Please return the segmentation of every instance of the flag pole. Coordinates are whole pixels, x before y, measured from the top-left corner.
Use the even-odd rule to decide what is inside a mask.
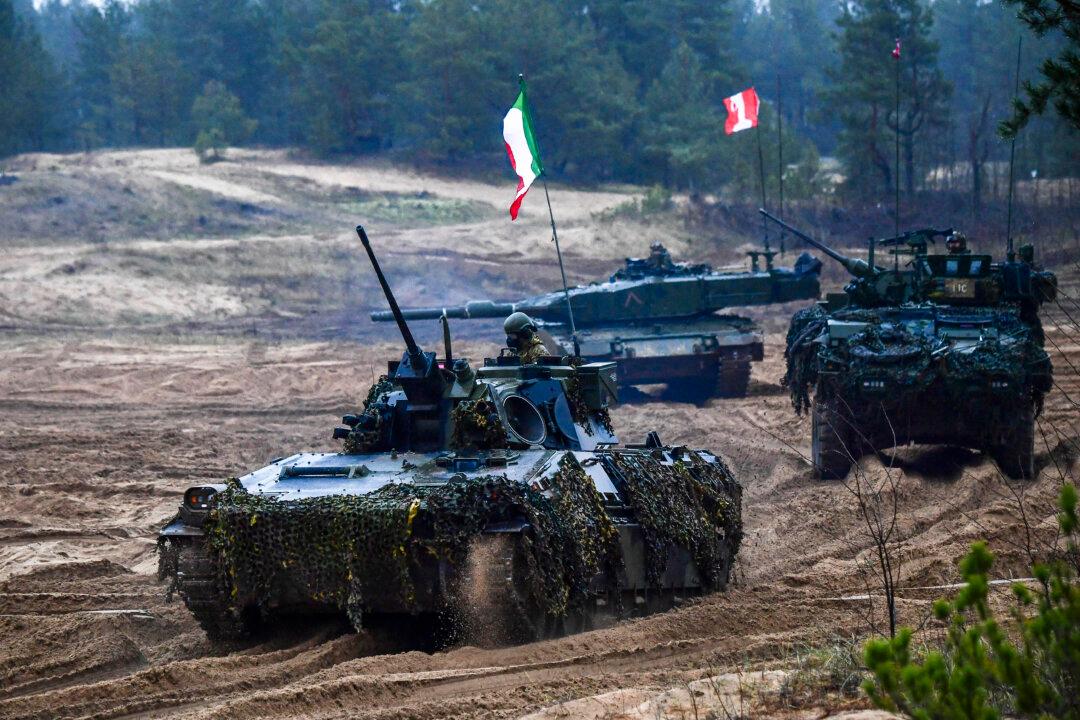
[[[782,102],[781,81],[780,74],[777,72],[776,81],[777,89],[778,157],[779,217],[784,220],[784,174],[783,151],[782,118]],[[785,238],[784,229],[780,230],[780,250],[782,256],[785,250]]]
[[[579,355],[577,336],[571,301],[569,296],[568,285],[558,237],[556,223],[553,214],[548,187],[546,180],[546,174],[542,173],[541,177],[545,191],[552,233],[552,239],[555,245],[567,307],[568,316],[570,324],[572,340],[574,345],[575,355]]]
[[[557,232],[557,228],[550,199],[545,169],[542,162],[538,137],[536,141],[538,159],[540,166],[540,176],[543,183],[552,233],[552,240],[555,244],[566,304],[575,356],[580,356],[579,346],[576,333],[576,329],[566,275]],[[519,75],[519,87],[525,101],[524,106],[529,108],[526,90],[526,85],[523,73]]]
[[[758,129],[757,138],[757,148],[759,160],[759,171],[762,209],[767,209],[766,195],[765,172],[761,135],[761,128],[754,128]],[[769,254],[770,250],[767,228],[767,221],[764,215],[762,215],[762,226],[764,250]],[[771,268],[772,263],[770,256],[766,255],[767,265]]]
[[[895,142],[895,175],[894,179],[895,189],[894,237],[899,237],[900,217],[900,102],[900,39],[896,38],[895,59],[895,115],[896,119]],[[894,271],[898,271],[899,254],[894,251]]]

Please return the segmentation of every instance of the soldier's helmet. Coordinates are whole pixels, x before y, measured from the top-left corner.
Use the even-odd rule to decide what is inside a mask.
[[[946,246],[950,254],[961,254],[967,252],[967,239],[965,234],[959,231],[955,231],[949,235],[946,241]]]
[[[515,336],[527,330],[535,332],[537,328],[534,322],[528,315],[523,312],[517,311],[508,316],[504,322],[504,332],[509,336]]]

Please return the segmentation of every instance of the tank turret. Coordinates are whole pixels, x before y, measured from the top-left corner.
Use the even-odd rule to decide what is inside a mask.
[[[966,237],[952,229],[921,228],[893,237],[869,240],[867,260],[845,256],[764,210],[759,210],[765,217],[843,265],[854,278],[845,288],[846,301],[861,307],[877,307],[897,304],[930,302],[960,306],[994,305],[1000,303],[1018,303],[1034,309],[1056,294],[1056,278],[1053,273],[1035,268],[1034,251],[1029,247],[1018,261],[1014,258],[998,263],[990,255],[973,253],[967,249]],[[948,253],[931,253],[928,248],[941,237],[948,238]],[[884,267],[875,263],[876,252],[880,248],[893,257],[893,262]],[[837,298],[831,298],[830,307],[838,307]]]
[[[523,366],[517,356],[508,352],[475,369],[464,359],[452,360],[447,329],[444,361],[419,348],[389,286],[362,226],[356,227],[383,290],[406,347],[400,361],[390,363],[382,386],[387,390],[369,396],[363,412],[343,417],[344,426],[336,428],[333,437],[346,440],[346,447],[361,452],[446,450],[467,443],[479,443],[484,449],[541,446],[551,449],[593,449],[596,445],[614,442],[607,413],[608,402],[617,398],[616,368],[613,362],[584,363],[577,359],[559,355],[541,357],[538,362]]]
[[[818,297],[820,263],[805,255],[792,269],[782,268],[744,272],[716,272],[707,264],[677,264],[655,267],[642,260],[628,257],[626,267],[613,274],[610,281],[569,288],[569,294],[575,320],[579,329],[623,323],[671,321],[702,318],[727,308],[763,305]],[[404,319],[435,319],[443,315],[452,318],[503,318],[518,310],[550,326],[567,323],[566,297],[562,290],[511,302],[471,301],[463,305],[430,307],[402,310]],[[392,311],[371,312],[372,320],[386,322],[395,319]]]
[[[743,317],[718,314],[725,309],[818,298],[821,262],[806,253],[790,268],[773,267],[772,252],[752,251],[753,267],[749,272],[718,272],[708,265],[674,262],[666,249],[655,243],[648,258],[631,258],[607,280],[511,302],[476,300],[460,305],[401,310],[401,316],[407,320],[444,317],[461,319],[504,318],[514,312],[524,312],[540,324],[552,354],[577,355],[589,361],[615,361],[620,385],[667,384],[679,399],[703,401],[713,396],[744,396],[750,376],[750,362],[763,359],[763,337],[753,322]],[[395,317],[393,311],[372,312],[374,321],[392,321]],[[576,325],[576,338],[571,331],[567,311],[567,293]],[[757,256],[766,255],[767,269],[757,268]]]

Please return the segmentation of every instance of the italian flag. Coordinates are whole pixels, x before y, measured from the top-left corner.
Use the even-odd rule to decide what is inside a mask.
[[[503,119],[503,138],[511,166],[519,177],[516,195],[509,209],[512,220],[516,220],[522,200],[533,182],[543,171],[533,129],[533,125],[526,101],[524,83],[518,97]]]

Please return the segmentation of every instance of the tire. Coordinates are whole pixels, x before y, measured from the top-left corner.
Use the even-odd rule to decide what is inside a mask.
[[[1018,413],[1008,435],[1006,442],[993,449],[992,454],[1001,472],[1012,479],[1030,479],[1035,476],[1034,455],[1034,434],[1035,430],[1034,409],[1033,405],[1028,405],[1024,410]]]
[[[842,479],[846,477],[859,454],[857,450],[851,421],[828,404],[815,400],[812,409],[812,461],[814,465],[814,476],[819,479]]]
[[[747,395],[751,372],[751,365],[749,361],[730,358],[721,358],[718,364],[713,396],[719,398],[741,398]]]
[[[177,590],[186,606],[192,613],[211,641],[238,640],[248,636],[253,628],[254,620],[249,613],[235,611],[230,601],[229,588],[217,560],[209,554],[204,540],[196,540],[182,544],[178,550],[177,569]]]

